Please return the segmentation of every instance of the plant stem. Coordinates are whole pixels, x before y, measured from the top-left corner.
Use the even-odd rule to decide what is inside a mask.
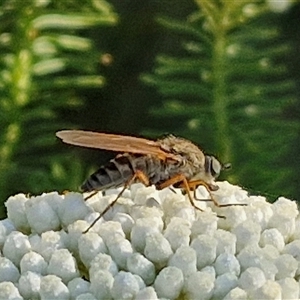
[[[227,99],[226,84],[227,86],[226,77],[226,30],[223,28],[221,23],[219,30],[215,32],[215,42],[213,48],[212,68],[213,76],[213,109],[215,118],[216,126],[216,142],[222,161],[227,162],[231,161],[232,158],[231,141],[229,133],[229,120],[227,110]]]

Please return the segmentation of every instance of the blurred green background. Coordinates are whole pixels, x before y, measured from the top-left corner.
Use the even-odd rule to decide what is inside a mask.
[[[1,0],[0,8],[0,203],[4,202],[9,196],[21,192],[35,194],[51,191],[76,190],[90,173],[114,155],[108,152],[85,149],[65,145],[56,139],[55,132],[62,129],[83,129],[134,135],[156,138],[166,133],[172,133],[192,140],[208,153],[216,155],[223,162],[232,162],[233,169],[221,177],[247,189],[251,193],[267,195],[271,201],[282,195],[294,199],[300,199],[298,176],[300,165],[300,83],[300,21],[300,5],[298,1],[257,1],[145,0],[141,1],[125,0],[31,0]],[[1,206],[1,216],[5,217],[5,209]]]

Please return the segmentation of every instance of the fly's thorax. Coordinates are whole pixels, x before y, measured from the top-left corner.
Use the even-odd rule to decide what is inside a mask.
[[[196,170],[204,168],[205,157],[201,149],[194,144],[188,140],[171,135],[159,141],[161,148],[166,151],[174,154],[177,156],[179,164],[183,167],[186,166]]]

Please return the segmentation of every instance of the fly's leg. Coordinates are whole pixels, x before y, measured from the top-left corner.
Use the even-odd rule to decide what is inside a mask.
[[[213,196],[211,192],[212,191],[216,190],[216,186],[212,186],[206,183],[205,181],[201,180],[195,180],[197,181],[192,181],[188,182],[190,189],[193,190],[194,194],[194,199],[201,201],[211,201],[213,202],[215,206],[219,207],[238,206],[247,206],[247,204],[245,203],[235,203],[219,204]],[[209,194],[210,198],[211,199],[200,199],[196,197],[196,190],[199,185],[200,187],[200,185],[204,186]]]
[[[130,186],[135,180],[139,180],[141,182],[146,186],[149,186],[150,182],[149,183],[149,178],[141,171],[137,170],[134,174],[124,185],[124,186],[117,196],[116,199],[111,202],[104,210],[90,225],[83,233],[87,233],[110,208],[114,205],[124,192],[128,186]],[[98,192],[97,191],[94,193],[91,194],[94,195]],[[92,196],[90,195],[86,198],[90,198]]]
[[[180,183],[179,187],[184,189],[187,193],[190,202],[193,207],[198,210],[203,211],[203,210],[196,206],[191,195],[192,190],[193,191],[193,195],[195,200],[206,201],[212,201],[216,207],[224,207],[236,205],[242,206],[246,206],[248,204],[220,204],[216,201],[211,192],[218,189],[218,187],[207,184],[206,182],[202,180],[192,181],[189,182],[184,175],[180,174],[179,174],[164,182],[157,187],[158,189],[162,189],[167,187],[170,185],[172,185]],[[196,196],[196,188],[201,185],[203,185],[209,193],[210,199],[198,199]],[[217,216],[217,217],[226,219],[226,217],[218,215]]]
[[[188,183],[190,188],[193,192],[193,196],[195,200],[202,201],[211,201],[213,202],[215,206],[220,207],[220,204],[216,201],[211,192],[213,190],[211,186],[204,181],[202,180],[197,180],[195,181],[191,181]],[[209,199],[201,199],[197,198],[196,194],[196,190],[200,185],[204,186],[207,191],[209,194]],[[226,205],[224,206],[229,206],[227,205]]]
[[[196,206],[192,198],[191,194],[191,190],[189,184],[189,183],[186,178],[183,174],[179,174],[169,179],[157,186],[158,189],[162,189],[178,183],[181,183],[180,187],[186,190],[189,200],[191,204],[194,208],[198,210],[203,211],[203,210]]]
[[[85,201],[91,198],[96,195],[99,191],[93,191],[91,194],[84,198],[84,202]]]

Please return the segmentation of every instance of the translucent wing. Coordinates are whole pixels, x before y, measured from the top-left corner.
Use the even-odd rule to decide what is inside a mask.
[[[156,156],[162,160],[170,159],[177,160],[176,156],[169,152],[162,150],[159,143],[155,141],[149,140],[142,138],[113,134],[100,133],[88,131],[76,130],[65,130],[56,132],[56,136],[66,143],[83,147],[93,148],[100,149],[109,150],[119,152],[133,153],[140,154],[148,154]]]

